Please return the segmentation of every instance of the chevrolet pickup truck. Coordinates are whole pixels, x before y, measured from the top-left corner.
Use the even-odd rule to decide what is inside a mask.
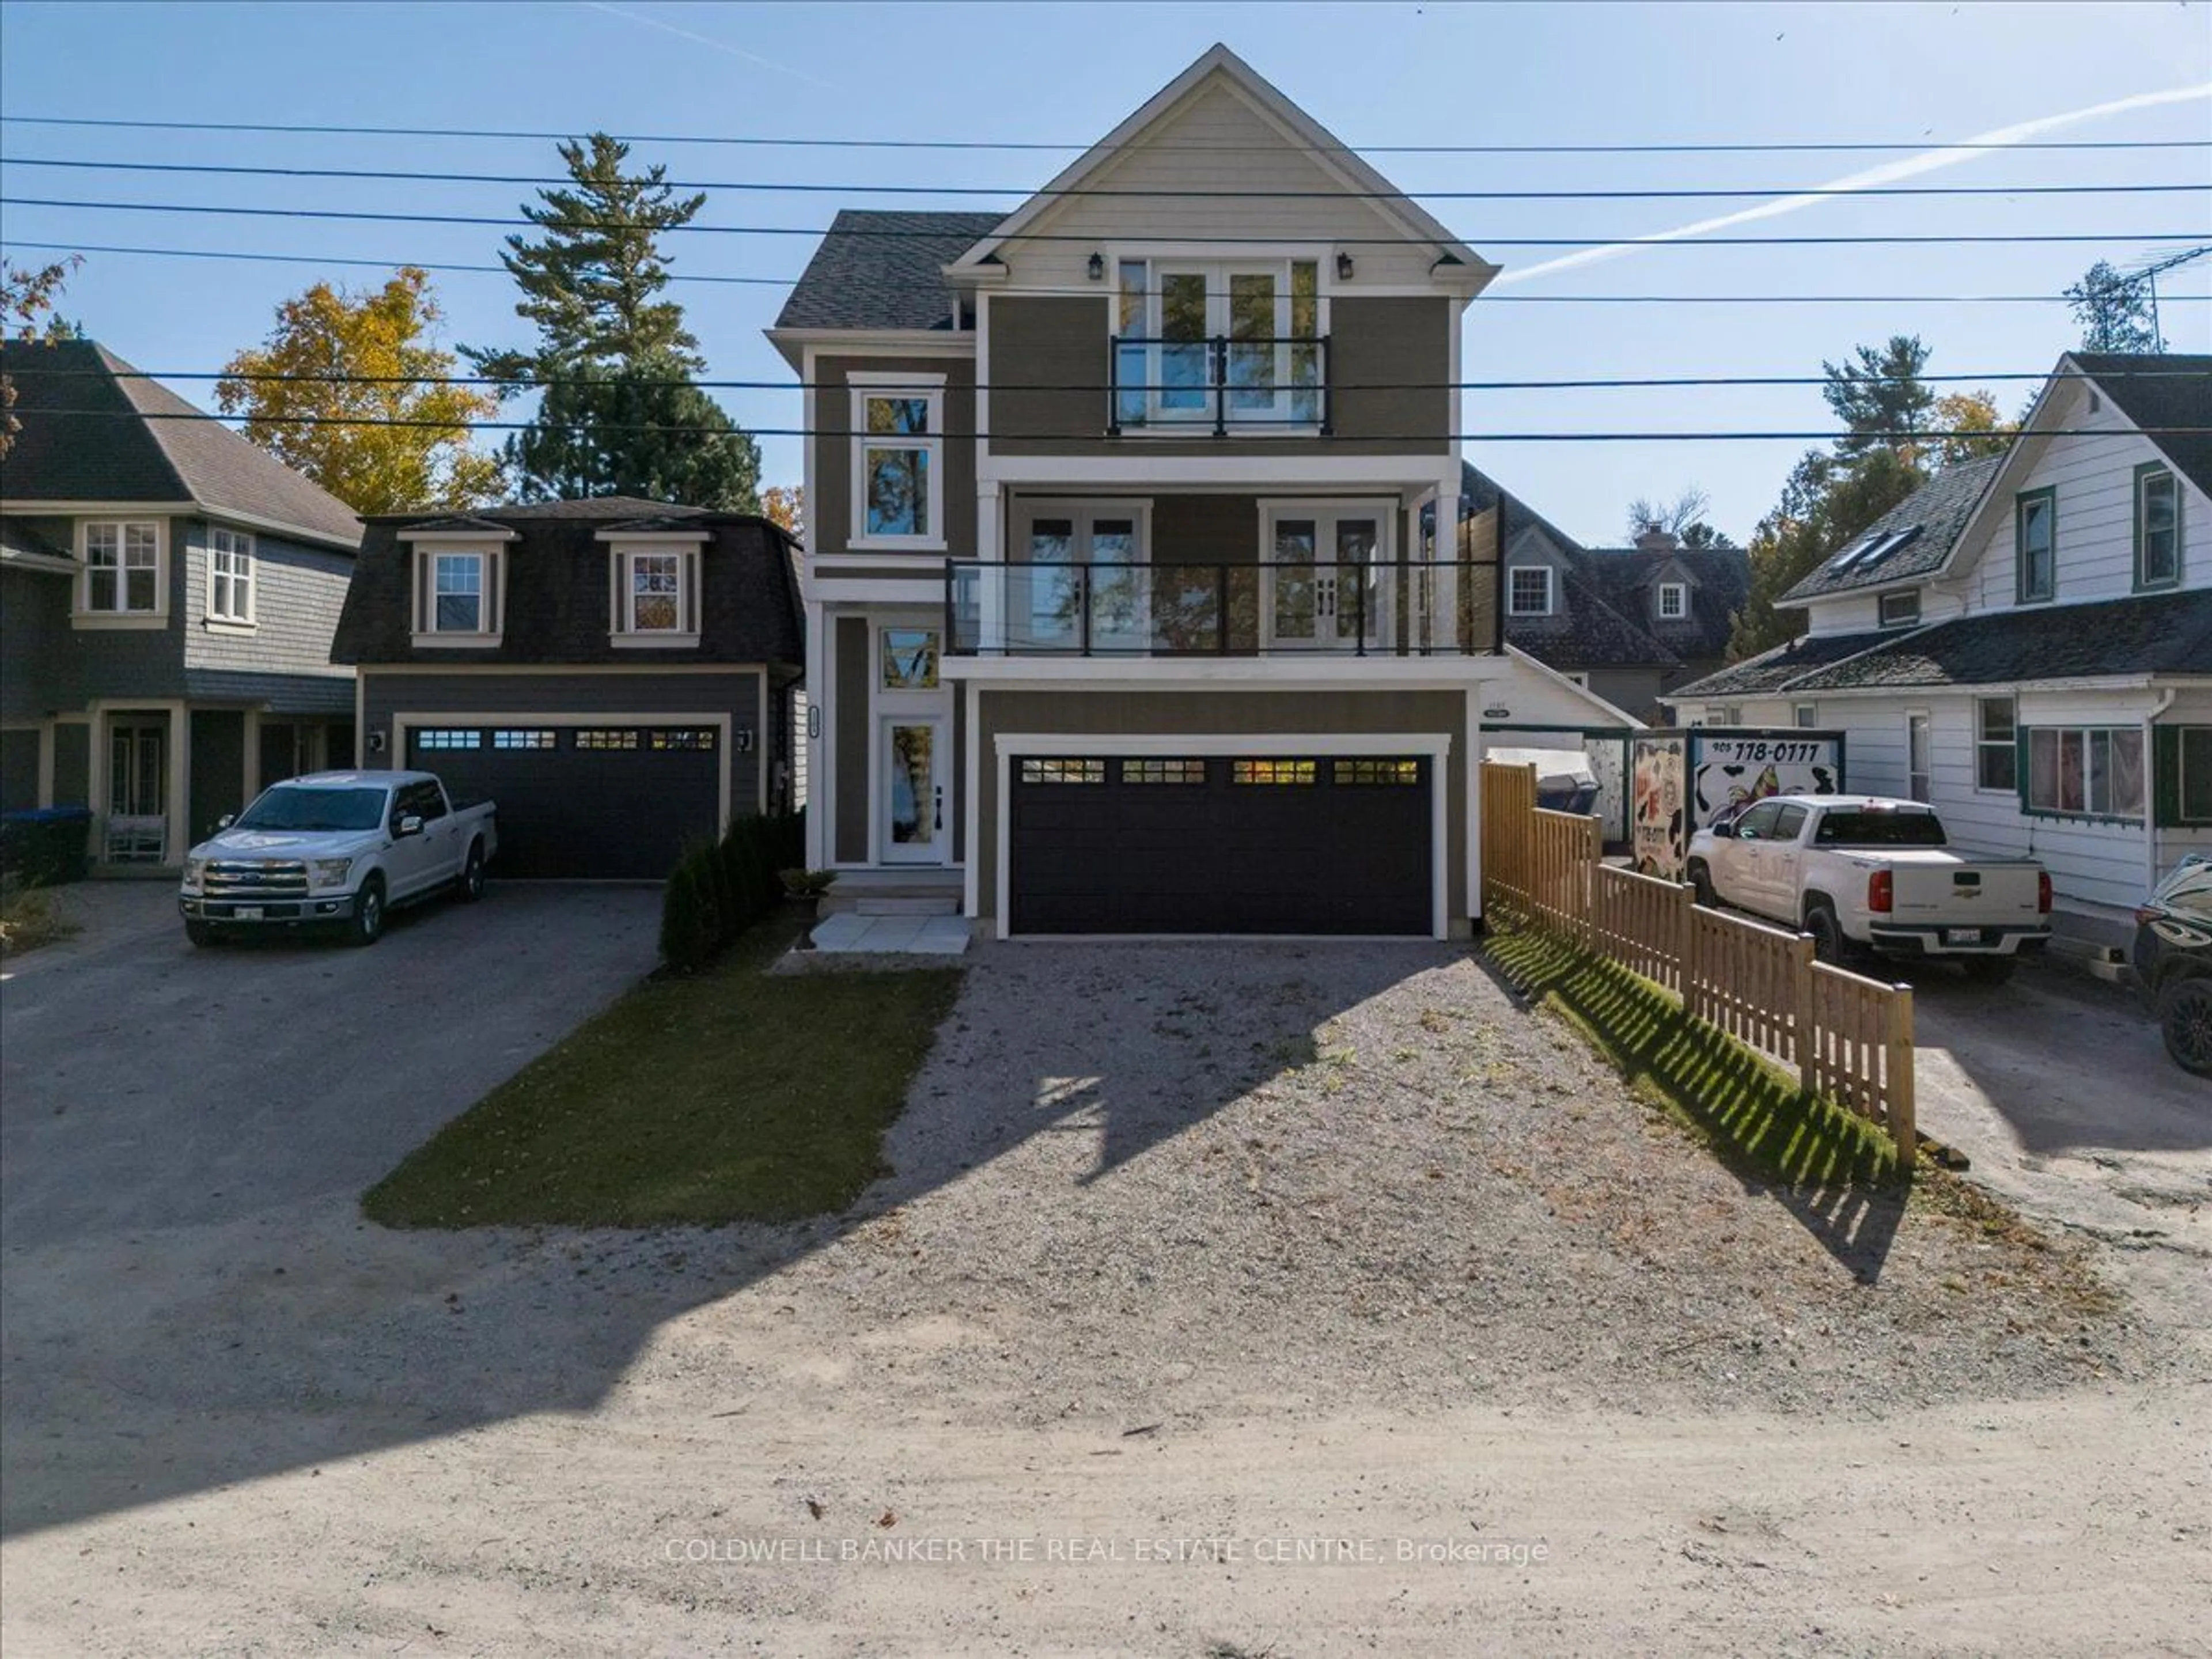
[[[350,944],[366,946],[381,936],[388,910],[450,890],[471,902],[483,895],[485,867],[497,850],[495,813],[492,803],[457,804],[437,777],[427,772],[343,772],[312,774],[272,786],[235,817],[224,820],[216,836],[193,848],[184,862],[179,905],[188,938],[196,946],[213,944],[224,931],[307,925],[342,926]]]
[[[1972,979],[1996,985],[2009,977],[2021,955],[2039,952],[2049,944],[2051,886],[2048,874],[2031,858],[1974,856],[1950,848],[1938,816],[1925,804],[1856,795],[1778,795],[1758,801],[1732,817],[1699,830],[1689,847],[1685,871],[1701,902],[1736,908],[1811,933],[1820,959],[1838,964],[1855,954],[1954,961]]]

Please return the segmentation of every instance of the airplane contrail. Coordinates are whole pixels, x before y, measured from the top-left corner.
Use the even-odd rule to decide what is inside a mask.
[[[692,42],[725,52],[828,90],[842,90],[833,83],[718,39],[705,36],[653,17],[599,0],[587,0],[588,9],[656,28]]]
[[[1820,194],[1790,194],[1753,207],[1668,230],[1637,243],[1611,244],[1582,250],[1521,270],[1506,271],[1495,279],[1492,287],[1525,281],[1636,253],[1653,242],[1683,240],[1742,224],[1770,219],[1838,199],[1837,194],[1875,187],[1945,168],[2076,124],[2147,108],[2212,98],[2212,82],[2202,84],[2141,94],[1985,132],[1958,144],[1945,146],[1840,178],[1820,187]]]

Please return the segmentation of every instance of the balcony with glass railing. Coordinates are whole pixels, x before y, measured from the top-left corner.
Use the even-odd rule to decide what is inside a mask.
[[[1273,431],[1326,436],[1331,434],[1328,337],[1271,337],[1236,335],[1153,337],[1124,333],[1111,342],[1108,430],[1114,434],[1149,432],[1224,436]]]
[[[1495,651],[1493,611],[1464,562],[1273,562],[1038,563],[951,560],[945,572],[945,639],[953,655],[1092,658],[1465,654]]]

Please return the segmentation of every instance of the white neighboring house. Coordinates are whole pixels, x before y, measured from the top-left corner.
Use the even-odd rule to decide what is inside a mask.
[[[2063,356],[2005,455],[1948,468],[1795,586],[1779,603],[1807,611],[1804,637],[1672,691],[1667,698],[1681,723],[1802,725],[1843,729],[1851,788],[1932,802],[1962,845],[2037,855],[2051,871],[2065,927],[2109,944],[2127,937],[2128,909],[2188,850],[2212,850],[2212,356],[2075,355]]]

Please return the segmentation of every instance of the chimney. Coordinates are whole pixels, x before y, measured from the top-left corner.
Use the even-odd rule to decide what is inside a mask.
[[[1670,552],[1676,550],[1680,544],[1676,534],[1668,530],[1656,526],[1645,529],[1636,537],[1635,544],[1638,550],[1646,552]]]

